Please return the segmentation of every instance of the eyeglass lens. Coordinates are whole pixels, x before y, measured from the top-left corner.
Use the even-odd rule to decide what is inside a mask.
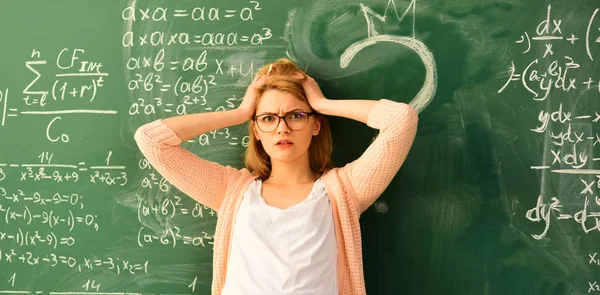
[[[296,131],[302,130],[307,124],[308,120],[308,115],[305,113],[292,113],[285,116],[284,119],[290,129]],[[257,117],[257,122],[258,126],[262,131],[266,132],[270,132],[276,129],[280,121],[281,117],[273,115],[262,115]]]

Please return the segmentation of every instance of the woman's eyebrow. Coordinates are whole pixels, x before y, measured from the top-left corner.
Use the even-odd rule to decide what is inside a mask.
[[[287,114],[300,111],[301,112],[308,112],[299,108],[295,108],[297,109],[294,109],[283,114],[286,115],[287,115]],[[279,113],[268,112],[264,112],[262,113],[258,115],[276,115]]]

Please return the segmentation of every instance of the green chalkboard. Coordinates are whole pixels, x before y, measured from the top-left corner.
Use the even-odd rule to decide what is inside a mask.
[[[0,7],[0,294],[177,294],[209,294],[212,274],[212,241],[217,217],[211,210],[185,196],[155,172],[138,150],[132,136],[138,127],[155,119],[190,113],[235,109],[257,69],[286,55],[317,79],[328,99],[390,99],[412,104],[420,113],[418,134],[407,160],[386,192],[361,217],[365,277],[367,294],[583,294],[600,292],[600,203],[599,136],[600,88],[600,4],[595,1],[324,1],[157,1],[3,0]],[[213,131],[182,145],[201,157],[240,168],[246,142],[246,125]],[[378,131],[348,119],[330,117],[334,139],[334,160],[339,167],[359,157]]]

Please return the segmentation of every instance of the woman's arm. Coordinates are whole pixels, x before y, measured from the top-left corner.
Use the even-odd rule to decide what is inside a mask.
[[[349,185],[353,188],[358,198],[360,214],[373,204],[379,196],[383,193],[397,173],[404,162],[415,138],[418,124],[418,113],[407,104],[395,102],[387,99],[378,100],[369,111],[366,122],[368,126],[379,130],[379,134],[359,158],[340,169],[342,173],[346,173],[350,181]],[[353,107],[339,105],[341,109]]]
[[[364,123],[373,128],[378,129],[379,133],[375,139],[360,157],[340,169],[340,173],[346,174],[349,181],[346,185],[353,188],[358,198],[358,211],[362,214],[385,190],[399,170],[405,160],[416,135],[418,120],[418,114],[412,107],[407,104],[384,99],[378,101],[368,100],[328,100],[323,96],[314,79],[309,78],[305,85],[305,91],[310,104],[316,111],[329,115],[350,118]]]
[[[241,113],[240,109],[236,109],[226,111],[218,112],[202,113],[190,114],[179,116],[170,117],[162,120],[165,125],[175,132],[182,142],[186,141],[205,133],[215,130],[244,123],[249,119],[248,115]]]
[[[240,170],[203,159],[180,146],[182,142],[210,131],[243,123],[248,120],[254,112],[253,107],[255,102],[254,89],[264,83],[264,79],[259,80],[255,79],[249,87],[242,103],[237,109],[228,111],[182,115],[154,121],[146,124],[138,128],[134,136],[140,150],[149,162],[163,177],[180,190],[200,203],[209,207],[217,212],[226,194],[226,189],[244,174]]]
[[[303,87],[308,101],[312,108],[318,112],[327,115],[349,118],[355,120],[365,123],[367,123],[367,118],[372,108],[378,102],[373,100],[332,100],[326,99],[316,81],[306,74],[307,78],[303,83]]]
[[[180,146],[182,139],[190,138],[209,131],[207,128],[220,128],[241,121],[235,111],[184,115],[163,120],[156,120],[139,127],[134,136],[139,149],[154,169],[164,177],[167,181],[198,202],[218,212],[226,193],[226,188],[242,176],[241,172],[237,169],[201,158]],[[206,122],[213,119],[213,123],[208,123],[209,127],[202,127],[195,121]],[[176,133],[182,134],[183,138]],[[164,122],[168,120],[168,125]]]
[[[323,114],[333,116],[343,117],[359,121],[363,123],[367,123],[367,118],[369,113],[372,108],[379,101],[371,100],[325,100],[319,105],[317,107],[316,111]]]

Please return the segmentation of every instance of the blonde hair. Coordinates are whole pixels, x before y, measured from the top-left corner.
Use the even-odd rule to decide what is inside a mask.
[[[332,136],[329,124],[325,116],[315,111],[308,102],[302,84],[307,78],[306,74],[292,61],[286,58],[281,58],[270,64],[265,65],[258,71],[257,76],[271,75],[271,77],[265,85],[256,89],[257,98],[255,108],[255,110],[264,92],[271,89],[288,92],[309,105],[311,111],[315,112],[314,119],[320,121],[320,132],[312,138],[308,151],[309,155],[309,166],[314,172],[323,173],[333,168],[334,164],[331,158],[333,148],[332,141]],[[272,167],[270,157],[266,152],[261,144],[256,138],[252,129],[252,124],[248,124],[248,129],[250,141],[245,153],[245,165],[248,170],[257,175],[263,180],[266,180],[270,175]]]

